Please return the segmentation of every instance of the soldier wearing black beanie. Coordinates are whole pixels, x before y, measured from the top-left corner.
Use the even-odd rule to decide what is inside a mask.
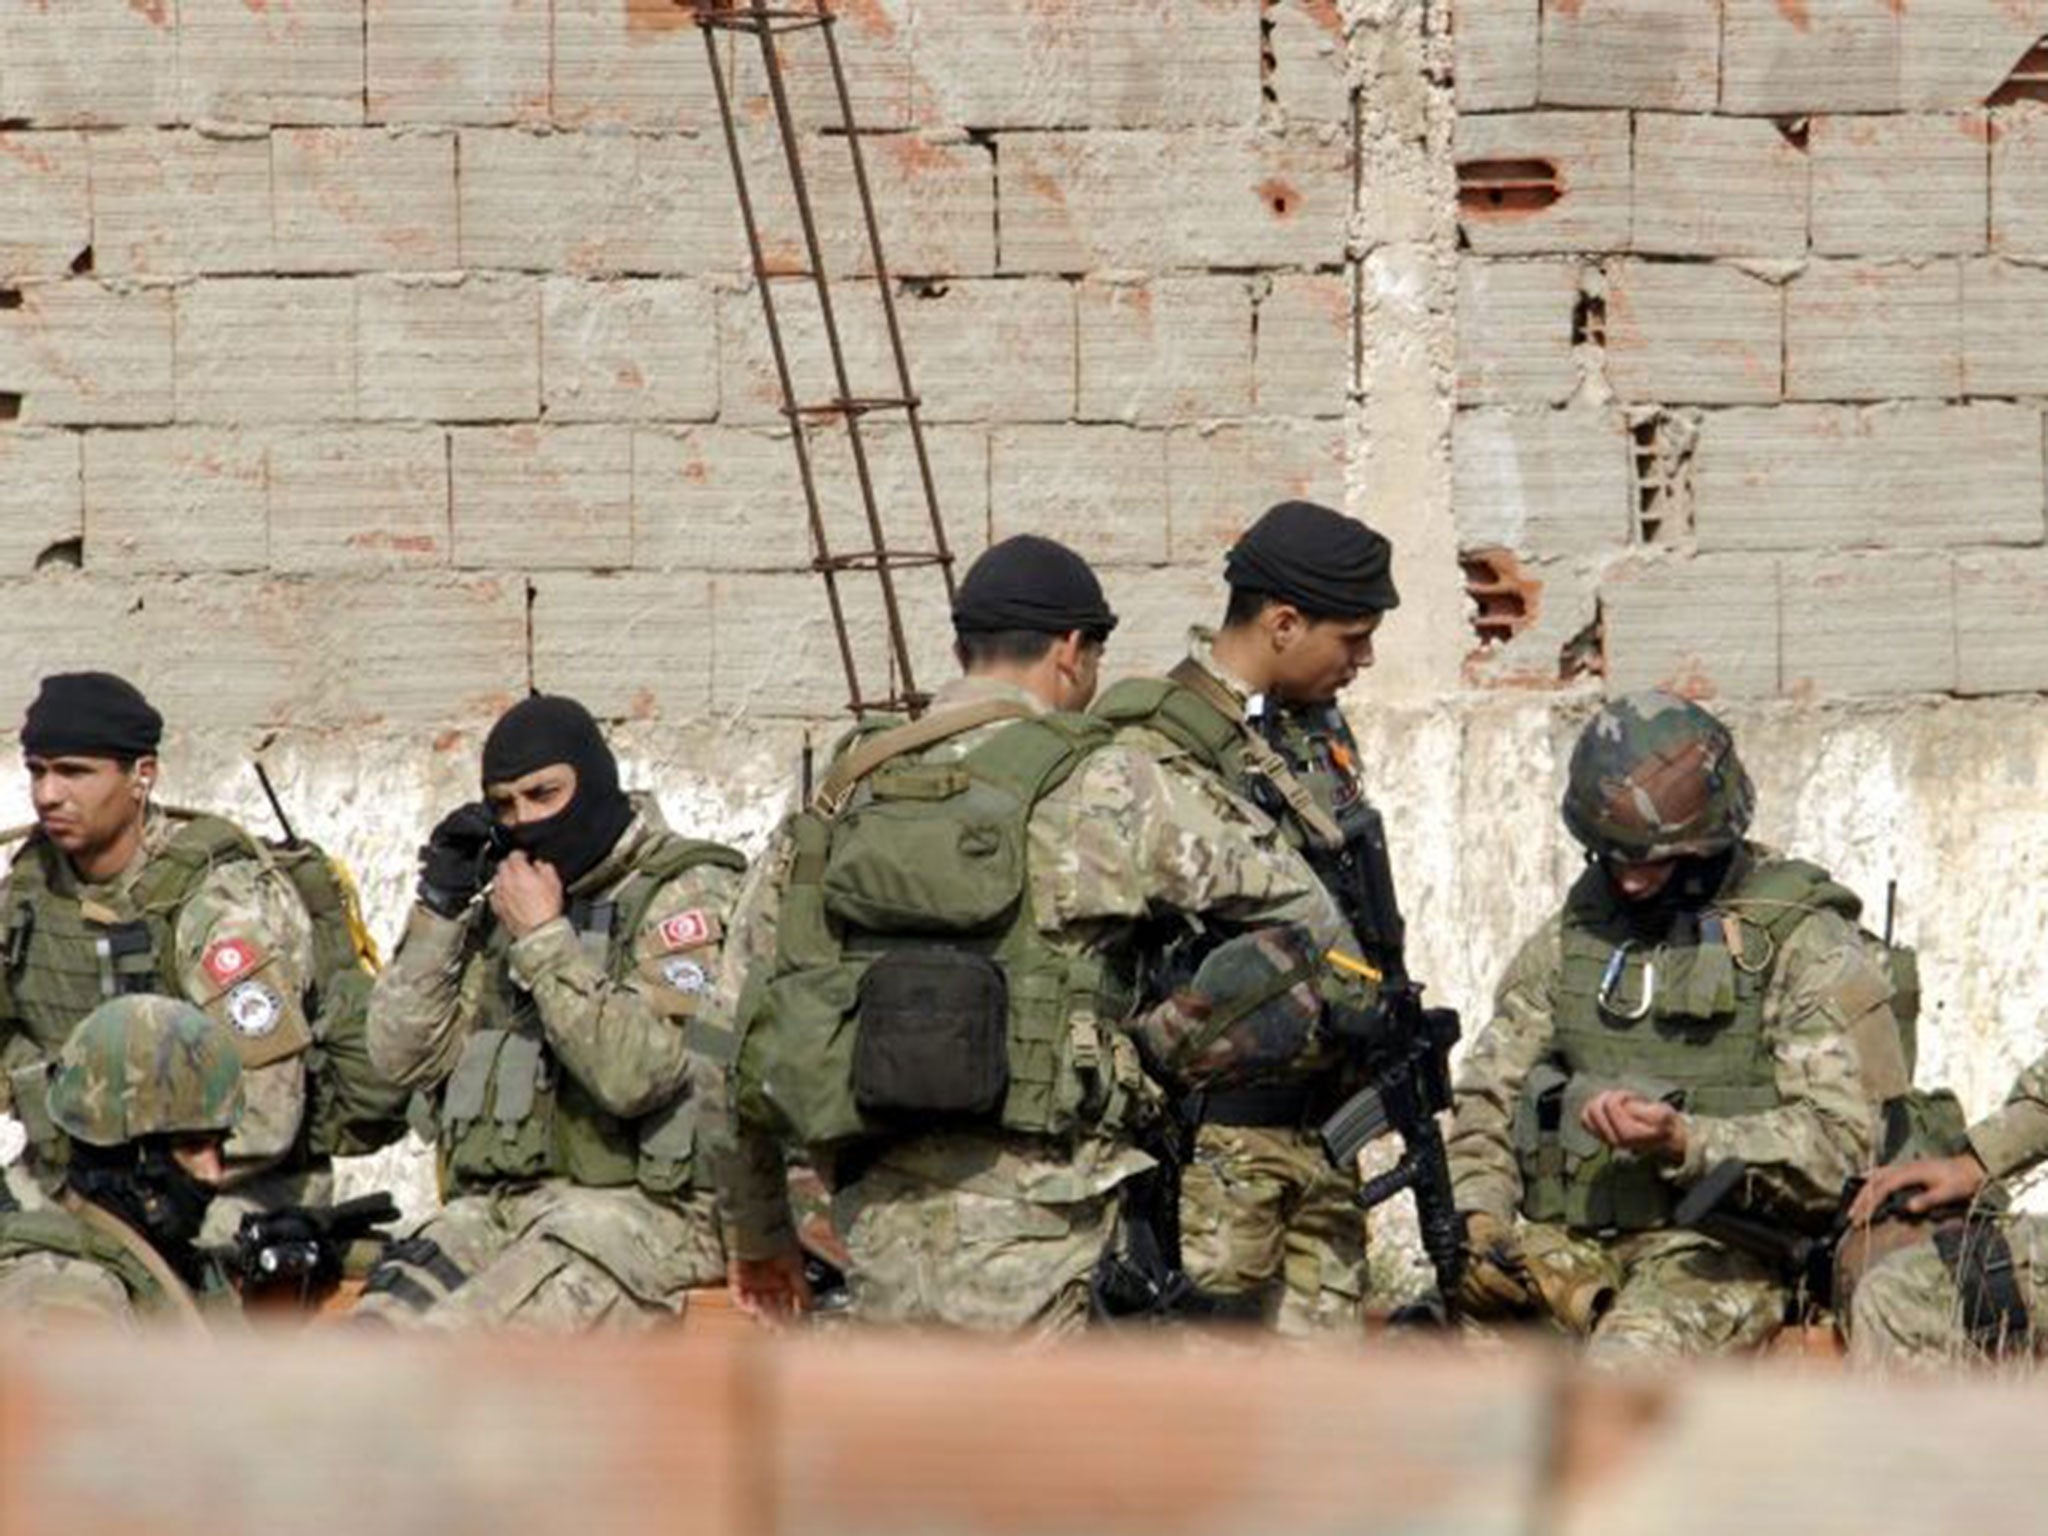
[[[1113,687],[1096,706],[1133,742],[1159,754],[1164,764],[1262,806],[1311,865],[1340,907],[1355,896],[1360,881],[1348,874],[1385,859],[1378,817],[1365,796],[1360,751],[1336,698],[1373,659],[1373,640],[1384,615],[1398,605],[1390,541],[1364,523],[1326,506],[1292,499],[1269,508],[1227,553],[1223,571],[1231,593],[1221,630],[1193,629],[1187,655],[1163,678]],[[1188,1278],[1202,1290],[1258,1309],[1282,1334],[1355,1333],[1363,1321],[1365,1254],[1351,1171],[1331,1168],[1313,1131],[1318,1117],[1360,1087],[1344,1063],[1304,1056],[1290,1076],[1206,1092],[1194,1155],[1183,1175],[1180,1213]],[[1399,974],[1398,926],[1389,945],[1383,935],[1349,934],[1343,947],[1387,975]]]

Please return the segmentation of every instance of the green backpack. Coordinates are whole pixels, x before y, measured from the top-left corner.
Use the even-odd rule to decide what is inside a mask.
[[[1129,976],[1094,950],[1072,953],[1049,942],[1038,928],[1028,883],[1029,820],[1035,806],[1111,736],[1108,725],[1078,715],[1028,715],[1014,703],[993,701],[902,724],[878,719],[855,731],[815,799],[787,827],[793,859],[781,900],[774,962],[751,975],[740,999],[734,1085],[742,1115],[812,1149],[947,1126],[979,1125],[1053,1137],[1129,1122],[1143,1087],[1134,1049],[1117,1028],[1134,998]],[[957,757],[926,755],[929,748],[1010,716],[1009,723]]]

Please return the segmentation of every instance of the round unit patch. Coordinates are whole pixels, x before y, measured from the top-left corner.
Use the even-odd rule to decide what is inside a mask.
[[[676,991],[688,994],[701,994],[708,988],[708,976],[703,967],[696,962],[680,957],[670,957],[661,964],[661,974],[667,985]]]
[[[244,1037],[258,1038],[268,1035],[276,1028],[283,1014],[283,1004],[280,995],[262,982],[250,981],[235,987],[227,996],[227,1014],[231,1026]]]

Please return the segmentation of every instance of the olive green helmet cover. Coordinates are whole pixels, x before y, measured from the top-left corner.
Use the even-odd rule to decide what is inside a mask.
[[[1573,751],[1562,811],[1568,830],[1593,854],[1631,863],[1717,854],[1739,842],[1751,821],[1755,793],[1726,726],[1707,710],[1667,692],[1651,689],[1608,701],[1585,728]]]
[[[66,1135],[89,1145],[110,1149],[148,1135],[231,1131],[240,1112],[243,1098],[242,1071],[236,1050],[224,1027],[187,1002],[162,996],[138,995],[115,998],[94,1008],[69,1036],[58,1056],[47,1098],[49,1117]]]

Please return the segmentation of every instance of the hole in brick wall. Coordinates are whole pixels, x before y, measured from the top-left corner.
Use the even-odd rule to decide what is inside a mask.
[[[1697,417],[1658,410],[1637,415],[1630,420],[1632,459],[1636,492],[1636,537],[1643,544],[1668,544],[1688,536],[1692,530],[1693,460],[1698,432]]]
[[[25,130],[31,127],[31,119],[24,117],[0,117],[0,131],[14,131]]]
[[[1561,682],[1568,682],[1584,677],[1605,675],[1604,640],[1604,616],[1596,600],[1594,617],[1560,647],[1558,676]]]
[[[917,299],[937,299],[945,297],[950,292],[950,284],[943,280],[927,278],[912,278],[903,280],[902,290],[906,296]]]
[[[1542,581],[1524,570],[1514,552],[1499,547],[1465,551],[1458,556],[1465,576],[1465,589],[1475,606],[1471,622],[1482,647],[1504,644],[1535,621],[1538,612]]]
[[[34,569],[38,571],[49,569],[76,569],[83,566],[83,538],[74,537],[53,542],[44,547],[35,558]]]
[[[1582,291],[1577,298],[1574,309],[1572,325],[1572,340],[1574,346],[1604,347],[1606,343],[1606,303],[1603,295]]]
[[[0,392],[0,422],[14,421],[19,419],[23,402],[23,395],[17,392]]]
[[[70,270],[73,275],[90,275],[94,269],[94,251],[92,245],[86,245],[70,263]]]
[[[1807,149],[1810,137],[1810,121],[1804,117],[1794,119],[1775,119],[1775,124],[1783,139],[1794,148],[1803,151]]]
[[[2008,76],[1986,101],[1989,106],[2000,106],[2025,101],[2048,101],[2048,39],[2043,39],[2030,48]]]
[[[1279,100],[1277,85],[1277,54],[1274,41],[1278,0],[1260,0],[1260,59],[1262,96],[1267,105],[1277,105]]]
[[[1458,200],[1462,212],[1480,215],[1505,215],[1533,212],[1553,205],[1564,193],[1556,165],[1544,159],[1471,160],[1458,166]]]
[[[23,293],[20,289],[0,288],[0,311],[16,310],[21,308],[24,301]]]

